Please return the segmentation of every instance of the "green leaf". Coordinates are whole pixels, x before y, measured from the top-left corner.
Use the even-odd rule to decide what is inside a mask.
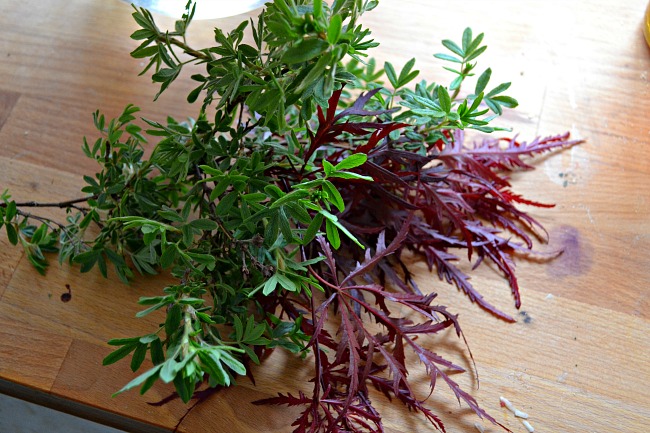
[[[221,359],[223,362],[225,364],[238,375],[245,375],[246,371],[245,367],[242,363],[227,352],[223,351],[221,354]]]
[[[209,254],[189,253],[187,253],[189,257],[190,257],[199,264],[204,265],[210,270],[214,269],[216,261],[215,262],[215,257]]]
[[[218,228],[218,224],[214,221],[209,219],[197,219],[192,221],[188,224],[194,228],[205,231],[212,231],[217,229]]]
[[[326,176],[330,176],[334,170],[334,166],[328,161],[327,160],[323,160],[322,165],[323,165],[323,169]]]
[[[263,295],[268,295],[274,291],[276,289],[278,282],[277,274],[274,274],[273,276],[268,279],[265,283],[263,287]]]
[[[158,213],[161,217],[169,221],[176,222],[183,222],[184,220],[181,215],[180,215],[175,211],[171,209],[167,209],[163,210],[159,210]]]
[[[246,354],[251,360],[253,362],[257,365],[261,364],[260,363],[259,357],[257,355],[254,351],[250,346],[243,345],[242,347],[245,351]]]
[[[224,173],[220,170],[210,166],[206,165],[199,165],[199,168],[205,173],[211,176],[222,176]]]
[[[16,230],[13,224],[6,224],[6,226],[7,236],[10,243],[15,246],[18,242],[18,235]]]
[[[260,344],[258,343],[254,343],[260,340],[265,331],[265,324],[261,323],[259,324],[255,324],[255,321],[252,315],[248,319],[245,338],[245,342],[249,344]],[[252,326],[248,326],[250,323]]]
[[[451,91],[452,90],[456,90],[459,89],[464,77],[463,75],[459,75],[451,82],[449,87]]]
[[[504,83],[500,84],[493,89],[485,95],[487,99],[488,98],[491,98],[496,95],[503,92],[508,89],[511,85],[511,82],[506,82],[508,83]]]
[[[457,63],[463,63],[463,60],[445,53],[438,53],[433,55],[435,57],[442,60],[449,61]]]
[[[476,96],[484,91],[491,77],[492,72],[491,68],[487,68],[481,75],[478,79],[476,84],[475,91]]]
[[[200,308],[204,302],[205,301],[201,298],[195,297],[183,297],[177,301],[181,305],[192,305],[196,308]]]
[[[139,392],[141,396],[145,394],[155,383],[158,379],[159,377],[158,373],[147,378],[142,385]]]
[[[140,337],[134,337],[130,338],[112,339],[107,342],[107,344],[114,346],[133,345],[134,345],[138,343],[140,339]]]
[[[138,40],[148,39],[150,37],[155,36],[155,33],[149,29],[141,29],[134,31],[130,36],[131,39]]]
[[[130,365],[131,370],[134,372],[138,370],[144,361],[147,353],[148,345],[146,344],[138,344],[132,357]]]
[[[276,211],[270,218],[266,227],[264,236],[265,240],[265,245],[271,246],[278,237],[279,227],[279,215]]]
[[[293,238],[293,234],[291,228],[290,223],[283,209],[280,209],[277,217],[280,231],[287,242],[292,242]]]
[[[31,243],[36,244],[38,245],[44,238],[47,232],[47,224],[43,224],[32,234],[31,239]]]
[[[238,191],[232,191],[220,200],[215,209],[215,214],[225,216],[230,210],[238,199],[239,195]]]
[[[157,55],[158,51],[159,51],[157,45],[152,45],[154,46],[143,47],[139,47],[132,51],[130,54],[132,57],[137,59],[142,58],[146,58]]]
[[[119,255],[114,251],[110,249],[107,248],[103,250],[106,255],[111,262],[117,267],[123,267],[121,268],[127,267],[127,265],[124,259],[124,258]]]
[[[316,20],[322,16],[322,0],[314,0],[313,5],[313,15]]]
[[[267,195],[263,193],[250,193],[242,195],[242,199],[247,202],[259,203],[267,199]]]
[[[137,137],[142,130],[143,129],[139,126],[134,124],[129,124],[127,125],[126,125],[125,129],[129,134]]]
[[[168,304],[164,302],[160,303],[152,306],[144,310],[140,311],[136,313],[136,317],[139,318],[143,317],[151,313],[152,312],[158,310]]]
[[[177,362],[175,359],[171,358],[165,361],[161,366],[162,366],[160,373],[160,378],[163,382],[168,383],[172,382],[176,376],[178,372],[182,369],[182,362]]]
[[[243,324],[240,317],[236,315],[233,318],[233,327],[235,331],[235,340],[238,341],[242,341],[244,335]]]
[[[483,40],[484,36],[484,33],[480,33],[476,38],[472,40],[472,41],[469,45],[466,50],[465,49],[466,54],[471,54],[475,52]]]
[[[469,62],[473,60],[483,53],[487,48],[487,46],[483,46],[474,51],[469,55],[465,58],[465,62]]]
[[[214,350],[206,351],[201,350],[197,352],[199,359],[210,375],[218,384],[228,386],[230,383],[230,379],[227,373],[221,363],[221,357],[220,352]]]
[[[120,390],[112,395],[114,397],[119,394],[134,388],[142,384],[150,378],[156,377],[164,364],[161,364],[151,369],[137,377],[131,381]]]
[[[104,366],[112,364],[122,359],[132,352],[138,347],[138,343],[128,344],[123,346],[112,352],[103,359],[102,364]]]
[[[344,170],[358,167],[364,164],[367,160],[367,155],[362,153],[356,153],[349,156],[337,164],[334,168],[337,170]]]
[[[97,266],[100,272],[104,278],[108,278],[108,273],[106,267],[106,261],[103,254],[96,254],[97,262]],[[87,272],[91,270],[94,265],[94,263],[84,263],[81,267],[80,272]],[[118,276],[122,279],[123,275],[118,273]],[[126,283],[128,281],[121,280]]]
[[[312,67],[307,74],[302,80],[295,90],[298,92],[300,92],[312,85],[322,78],[325,71],[331,61],[331,53],[325,51],[320,57],[318,61]]]
[[[331,177],[346,179],[355,179],[369,181],[371,182],[375,180],[372,177],[355,173],[346,171],[338,171],[334,173],[333,173]]]
[[[325,210],[320,210],[320,214],[321,214],[327,219],[326,224],[328,220],[333,226],[337,228],[341,231],[350,239],[357,244],[360,248],[365,249],[365,248],[352,233],[351,233],[339,222],[337,217]],[[338,236],[338,231],[334,236]],[[329,239],[329,232],[328,234],[328,241]],[[326,227],[327,230],[327,224]],[[334,246],[334,244],[331,245]]]
[[[502,109],[500,105],[489,98],[485,98],[484,101],[485,103],[490,109],[491,110],[498,115],[502,115]]]
[[[482,92],[475,96],[475,98],[472,103],[472,104],[468,110],[469,113],[472,113],[472,116],[475,116],[485,114],[486,110],[481,110],[480,112],[476,112],[476,111],[479,107],[481,102],[482,102],[484,95]]]
[[[331,17],[330,22],[327,33],[327,39],[329,43],[333,45],[337,43],[340,37],[341,32],[342,28],[342,18],[340,14],[336,14]]]
[[[444,86],[438,86],[437,91],[439,103],[443,111],[448,114],[451,110],[451,98],[447,90]]]
[[[447,39],[442,41],[443,46],[444,46],[448,49],[462,58],[464,58],[465,54],[463,50],[454,42],[450,40]]]
[[[201,84],[190,92],[187,97],[186,99],[189,104],[194,103],[198,98],[200,94],[206,86],[203,84]]]
[[[467,27],[464,31],[463,33],[462,40],[462,49],[464,52],[468,52],[468,50],[472,41],[472,32],[471,28]]]
[[[345,204],[342,197],[340,193],[334,185],[328,181],[323,182],[323,189],[327,194],[327,200],[335,206],[341,212],[345,212]]]
[[[151,359],[154,365],[158,365],[163,363],[165,359],[164,351],[161,340],[157,338],[150,343],[150,351]]]
[[[322,225],[324,217],[321,213],[315,215],[312,221],[305,232],[303,239],[303,244],[305,245],[311,242],[315,237],[318,233]]]
[[[282,196],[276,200],[271,204],[270,209],[276,209],[291,202],[295,202],[308,196],[309,192],[305,190],[301,189],[296,189],[290,193]]]
[[[301,223],[306,224],[310,224],[312,220],[309,213],[305,208],[302,203],[297,203],[291,202],[293,203],[288,203],[284,206],[285,212],[288,212],[293,218]]]
[[[306,62],[318,56],[326,50],[329,46],[328,42],[318,38],[314,38],[312,39],[306,39],[288,49],[282,57],[282,62],[289,64],[293,64]]]
[[[276,276],[279,284],[285,289],[289,291],[294,292],[297,290],[297,287],[293,281],[284,275],[278,273]]]
[[[168,310],[166,319],[165,324],[165,332],[168,337],[173,335],[175,331],[179,328],[182,316],[182,310],[180,304],[174,304]]]
[[[192,377],[185,377],[179,374],[174,379],[174,385],[177,393],[183,402],[183,403],[187,403],[190,401],[195,390],[195,383]]]
[[[197,317],[201,322],[209,324],[216,324],[216,323],[211,317],[211,316],[205,313],[199,312],[198,311],[195,313]]]
[[[179,70],[175,68],[162,68],[156,73],[151,77],[154,82],[166,82],[174,79],[178,74]]]
[[[168,244],[160,259],[160,264],[163,269],[169,268],[174,262],[176,258],[178,251],[178,247],[174,244]]]
[[[498,96],[490,98],[494,101],[497,101],[499,104],[508,108],[514,108],[518,106],[518,101],[515,99],[511,97],[503,95]]]
[[[227,190],[230,185],[230,179],[227,177],[222,178],[224,179],[219,180],[219,181],[210,194],[210,201],[214,201],[223,194]]]
[[[334,249],[338,249],[341,244],[340,236],[338,232],[337,227],[330,219],[326,219],[326,234],[328,241]]]
[[[396,89],[399,87],[399,83],[395,70],[393,66],[390,62],[385,62],[384,67],[384,68],[386,75],[394,89]]]
[[[182,244],[189,248],[193,244],[195,233],[195,231],[191,225],[188,224],[186,225],[181,226],[182,238]]]
[[[5,213],[5,218],[7,222],[12,221],[15,217],[17,214],[17,207],[15,201],[11,201],[7,203]]]
[[[402,69],[398,78],[399,86],[403,87],[415,78],[416,78],[420,71],[412,71],[413,66],[414,67],[416,60],[415,58],[411,58],[405,65]]]
[[[258,50],[251,46],[247,44],[240,44],[238,47],[239,52],[241,52],[245,57],[249,58],[253,58],[257,57],[261,54]]]
[[[138,339],[138,342],[146,345],[159,338],[156,334],[149,334],[144,336],[143,336]]]

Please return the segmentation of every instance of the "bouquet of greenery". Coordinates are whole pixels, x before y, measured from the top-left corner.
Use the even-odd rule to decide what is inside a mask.
[[[117,348],[103,362],[109,365],[131,354],[131,369],[140,370],[148,354],[152,365],[118,392],[139,388],[143,394],[158,380],[173,384],[182,401],[189,402],[198,386],[228,387],[278,347],[314,362],[313,394],[284,394],[259,402],[303,407],[294,432],[383,432],[382,418],[371,402],[371,387],[426,417],[438,430],[445,431],[441,419],[416,395],[409,380],[406,352],[413,352],[426,369],[432,391],[440,380],[481,417],[498,424],[449,374],[464,370],[423,344],[434,344],[430,337],[448,328],[463,336],[456,314],[436,302],[436,293],[421,291],[410,274],[404,254],[421,257],[442,281],[454,285],[479,307],[506,321],[515,321],[481,296],[457,262],[491,262],[507,278],[518,308],[520,303],[512,256],[532,249],[534,236],[544,239],[542,227],[518,205],[546,206],[512,192],[508,172],[530,169],[526,157],[575,145],[564,135],[523,142],[513,138],[486,138],[468,144],[464,139],[466,129],[489,133],[503,129],[492,125],[504,108],[515,108],[516,100],[504,94],[510,83],[491,85],[491,68],[478,71],[476,60],[486,49],[482,36],[465,29],[460,42],[442,41],[447,53],[434,55],[449,63],[454,79],[447,85],[419,80],[414,58],[398,71],[390,62],[379,67],[366,51],[377,46],[358,18],[378,5],[374,0],[334,0],[331,6],[320,0],[273,0],[258,17],[227,33],[216,28],[213,47],[195,49],[184,40],[195,9],[191,3],[173,31],[160,31],[149,11],[136,8],[133,17],[141,28],[130,36],[141,43],[130,55],[148,61],[146,68],[163,93],[189,63],[205,65],[204,73],[191,76],[198,84],[186,100],[201,103],[195,120],[136,120],[137,107],[129,105],[117,119],[108,120],[97,111],[93,117],[100,138],[83,142],[83,152],[101,166],[96,176],[85,176],[84,197],[61,203],[16,203],[6,191],[1,197],[0,222],[12,244],[21,244],[38,272],[46,273],[46,252],[58,251],[59,261],[78,264],[82,273],[97,267],[105,277],[110,266],[124,283],[135,273],[171,272],[179,280],[157,296],[140,299],[140,317],[160,310],[166,318],[151,334],[108,341]],[[55,221],[27,211],[31,207],[49,205],[68,209],[66,221]],[[151,138],[156,140],[148,159],[143,149]],[[469,79],[474,80],[471,90],[463,91]],[[252,43],[244,42],[248,30]]]

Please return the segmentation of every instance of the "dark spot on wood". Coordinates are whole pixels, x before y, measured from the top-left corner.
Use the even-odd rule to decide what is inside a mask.
[[[532,321],[532,317],[525,311],[520,311],[519,314],[523,318],[523,322],[526,324],[530,324]]]
[[[72,298],[71,288],[69,284],[66,284],[65,286],[67,290],[67,292],[62,294],[61,297],[60,296],[62,302],[69,302]]]
[[[592,267],[592,248],[588,240],[583,237],[577,228],[570,226],[561,226],[551,231],[549,244],[554,251],[561,251],[560,256],[550,262],[547,267],[548,273],[554,277],[562,278],[572,276],[580,275],[585,273]]]

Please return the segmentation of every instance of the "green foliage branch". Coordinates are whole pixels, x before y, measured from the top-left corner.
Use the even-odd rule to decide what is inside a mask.
[[[191,2],[172,32],[160,30],[149,10],[136,7],[133,16],[140,28],[130,36],[140,43],[130,56],[148,61],[145,69],[163,93],[189,64],[204,65],[204,73],[191,75],[197,86],[186,99],[201,104],[196,119],[156,121],[136,118],[139,108],[129,104],[118,118],[108,120],[98,111],[92,116],[99,136],[94,142],[84,139],[82,151],[101,167],[94,176],[84,176],[83,198],[57,203],[16,202],[6,190],[0,197],[0,224],[12,244],[21,245],[37,271],[46,274],[48,253],[58,252],[59,261],[78,265],[82,273],[97,268],[106,278],[110,267],[124,283],[135,275],[170,272],[179,282],[164,288],[161,295],[139,299],[144,309],[137,316],[162,313],[164,320],[152,334],[108,341],[116,349],[103,360],[107,366],[131,355],[131,370],[147,369],[117,392],[138,388],[143,394],[158,381],[172,383],[181,399],[188,403],[199,386],[224,387],[232,385],[273,350],[281,348],[315,361],[314,396],[279,395],[262,403],[304,406],[295,431],[383,431],[381,418],[371,404],[367,383],[423,415],[442,432],[443,422],[422,403],[408,382],[404,346],[416,352],[431,378],[431,389],[439,377],[480,416],[496,423],[448,374],[461,369],[414,340],[452,327],[462,337],[457,317],[433,302],[436,294],[420,292],[400,256],[407,249],[422,255],[432,270],[467,294],[471,301],[505,321],[514,320],[481,297],[454,263],[460,259],[451,251],[467,249],[467,256],[494,262],[508,279],[519,307],[519,296],[510,253],[533,247],[529,234],[540,226],[516,204],[541,205],[511,193],[505,172],[530,168],[521,158],[575,144],[563,135],[526,143],[492,138],[469,147],[462,142],[464,129],[489,133],[503,129],[492,123],[505,109],[517,107],[516,100],[504,94],[510,82],[491,87],[489,67],[478,76],[472,92],[460,92],[477,69],[476,59],[486,50],[482,36],[465,29],[460,43],[442,41],[449,52],[434,55],[449,64],[453,78],[449,85],[416,80],[415,58],[399,69],[387,61],[381,69],[366,52],[378,45],[358,19],[379,4],[372,0],[334,0],[331,6],[320,0],[273,0],[260,15],[228,32],[215,28],[213,47],[194,49],[185,40],[196,7]],[[65,221],[59,222],[27,210],[54,206],[67,210]],[[396,304],[424,317],[422,323],[400,315],[386,305]],[[341,323],[336,333],[328,333],[328,314],[338,314]],[[380,333],[368,331],[364,317],[384,328]],[[150,139],[157,140],[148,159],[144,151]]]

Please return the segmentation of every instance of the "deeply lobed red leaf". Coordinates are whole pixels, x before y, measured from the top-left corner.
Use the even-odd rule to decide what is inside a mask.
[[[352,153],[365,153],[368,158],[358,172],[373,177],[373,182],[331,178],[346,203],[345,211],[338,215],[339,221],[367,248],[363,254],[349,238],[342,239],[342,248],[334,251],[323,237],[303,252],[307,259],[322,255],[325,259],[309,269],[327,292],[320,305],[311,305],[302,298],[288,297],[282,305],[288,315],[303,315],[303,329],[311,338],[308,344],[316,352],[313,396],[309,398],[300,392],[297,398],[289,394],[263,400],[258,403],[305,407],[295,424],[296,432],[384,432],[381,420],[370,399],[368,383],[390,398],[395,398],[412,411],[421,413],[439,431],[446,432],[443,421],[426,406],[410,384],[407,351],[414,353],[427,372],[431,393],[440,377],[458,399],[480,416],[508,431],[477,404],[475,399],[449,376],[465,369],[423,345],[450,327],[464,340],[457,316],[449,312],[446,307],[434,304],[436,293],[421,293],[401,257],[405,249],[421,255],[442,281],[454,285],[482,309],[503,320],[513,322],[514,318],[486,300],[458,264],[463,251],[474,268],[487,259],[502,272],[511,289],[517,309],[521,302],[514,264],[514,254],[533,249],[533,237],[544,239],[544,228],[518,205],[552,207],[523,197],[513,192],[507,175],[510,171],[532,169],[526,158],[575,145],[567,134],[524,142],[511,138],[488,139],[467,145],[460,130],[428,145],[425,154],[407,150],[408,138],[391,140],[391,132],[404,128],[405,124],[379,121],[378,117],[390,112],[366,110],[365,106],[378,90],[374,90],[361,95],[353,105],[337,113],[341,91],[334,92],[326,111],[318,109],[319,126],[312,134],[306,157],[325,159],[333,165]],[[352,135],[356,146],[342,146],[330,154],[316,152],[327,144],[345,143]],[[335,336],[326,330],[328,319],[336,314],[340,322]]]

